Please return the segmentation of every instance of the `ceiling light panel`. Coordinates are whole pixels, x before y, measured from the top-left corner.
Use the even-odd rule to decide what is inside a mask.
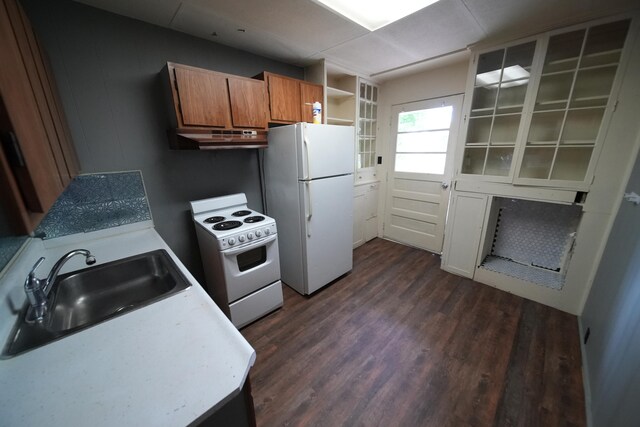
[[[438,1],[439,0],[404,0],[400,1],[378,0],[313,0],[371,31],[374,31],[414,13]]]

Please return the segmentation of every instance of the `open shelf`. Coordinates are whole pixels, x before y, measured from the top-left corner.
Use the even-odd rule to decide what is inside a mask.
[[[354,96],[356,95],[352,92],[347,91],[327,86],[326,91],[327,89],[327,96],[340,99],[341,98],[349,98]]]
[[[327,124],[342,125],[351,125],[355,122],[354,121],[350,119],[339,118],[335,117],[327,117]]]

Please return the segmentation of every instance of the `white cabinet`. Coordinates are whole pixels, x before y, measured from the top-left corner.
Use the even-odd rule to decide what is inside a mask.
[[[573,189],[588,192],[609,119],[615,108],[621,65],[625,60],[624,47],[630,27],[630,19],[581,26],[547,33],[536,38],[503,47],[475,53],[470,70],[468,83],[461,156],[457,170],[461,178],[524,185]]]
[[[444,270],[469,278],[473,278],[475,271],[478,251],[482,237],[483,225],[485,221],[485,213],[488,196],[481,194],[454,192],[452,194],[452,202],[449,210],[441,265]]]
[[[359,185],[354,186],[354,208],[353,247],[355,248],[376,237],[378,226],[377,213],[379,184],[378,182]]]

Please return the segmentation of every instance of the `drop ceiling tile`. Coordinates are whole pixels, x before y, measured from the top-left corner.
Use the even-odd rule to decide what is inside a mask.
[[[248,25],[244,22],[239,22],[227,19],[214,15],[207,9],[192,5],[184,4],[175,16],[172,22],[171,28],[179,31],[222,44],[271,58],[291,63],[295,63],[298,58],[310,55],[314,51],[304,46],[296,45],[257,28]],[[237,31],[241,27],[245,32]],[[214,30],[216,35],[211,35]]]
[[[182,2],[179,0],[74,0],[87,5],[114,13],[157,25],[168,27],[172,18]]]
[[[468,45],[476,42],[483,37],[484,33],[467,10],[461,0],[444,0],[405,18],[369,34],[325,51],[321,54],[355,70],[368,70],[367,74],[377,73],[463,49]]]
[[[218,0],[191,0],[184,3],[182,9],[205,11],[209,14],[249,27],[264,34],[269,34],[274,39],[279,39],[282,43],[287,44],[299,51],[318,52],[368,33],[367,30],[343,17],[332,12],[310,0],[244,0],[240,1]]]
[[[470,0],[463,0],[469,10],[487,34],[486,39],[518,37],[543,32],[553,28],[564,26],[603,16],[607,16],[628,11],[639,8],[637,0],[549,0],[523,1],[487,0],[480,1]]]

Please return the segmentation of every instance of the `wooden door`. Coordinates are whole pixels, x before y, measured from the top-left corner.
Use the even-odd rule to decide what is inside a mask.
[[[393,129],[395,135],[391,168],[388,178],[388,187],[385,214],[384,235],[390,239],[412,246],[439,253],[443,250],[444,226],[448,206],[449,188],[452,172],[453,151],[455,147],[456,133],[459,121],[462,95],[410,103],[393,107]]]
[[[301,97],[299,81],[294,79],[270,74],[268,78],[269,100],[271,121],[281,121],[295,123],[301,121],[300,106],[300,101]]]
[[[182,126],[201,126],[226,128],[231,126],[231,117],[229,106],[229,95],[226,76],[211,72],[200,71],[176,66],[174,70],[182,120]]]
[[[268,119],[266,86],[263,81],[229,77],[228,82],[232,121],[233,127],[262,128],[267,128]]]
[[[323,103],[323,86],[311,83],[304,82],[300,81],[300,99],[301,121],[311,123],[313,123],[313,117],[312,104],[315,102]]]

